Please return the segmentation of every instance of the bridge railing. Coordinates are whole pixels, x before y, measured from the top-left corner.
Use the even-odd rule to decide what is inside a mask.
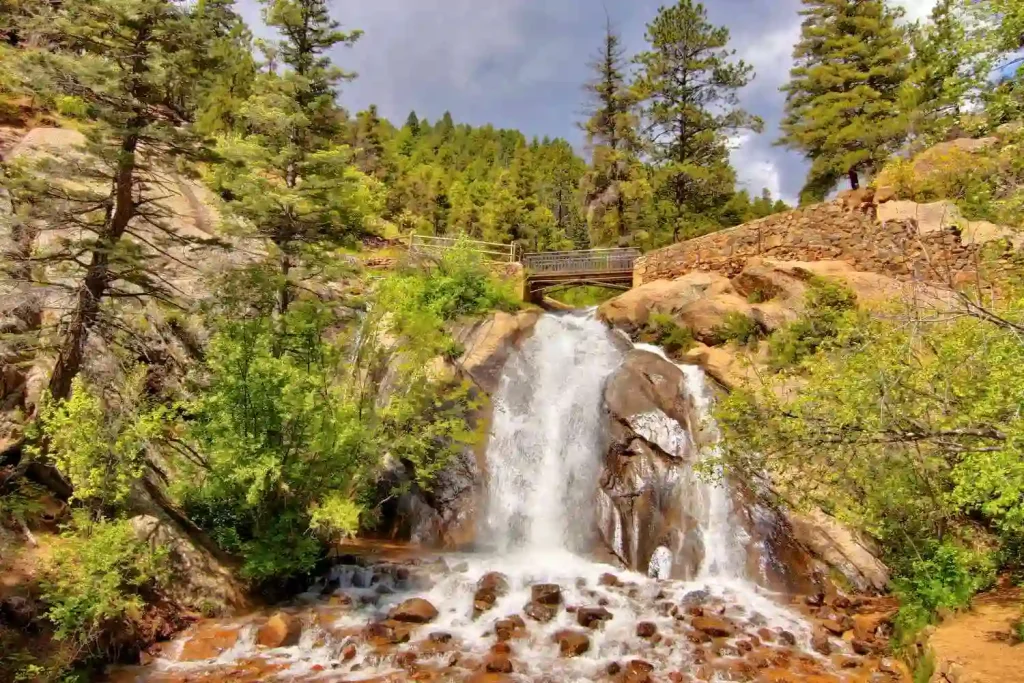
[[[519,252],[517,245],[488,242],[452,237],[442,237],[413,234],[410,239],[410,252],[437,256],[461,243],[466,245],[485,260],[506,263],[514,263],[518,260]]]
[[[521,260],[529,273],[577,273],[623,271],[631,271],[640,255],[637,249],[618,248],[556,252],[526,253]]]

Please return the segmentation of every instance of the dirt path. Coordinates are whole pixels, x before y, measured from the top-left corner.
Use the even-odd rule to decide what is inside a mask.
[[[1013,626],[1021,617],[1024,592],[1018,588],[1001,588],[976,598],[971,611],[949,620],[938,627],[930,640],[930,644],[935,654],[936,668],[931,683],[1024,683],[1024,644],[1017,644],[1012,638]]]

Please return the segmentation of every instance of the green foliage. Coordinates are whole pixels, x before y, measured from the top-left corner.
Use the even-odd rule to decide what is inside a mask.
[[[690,330],[677,324],[671,315],[660,313],[652,313],[643,329],[639,332],[638,336],[641,341],[659,346],[671,355],[677,355],[685,352],[694,346],[695,341]]]
[[[621,294],[618,290],[594,286],[580,286],[561,291],[551,295],[555,300],[573,307],[581,309],[599,305]]]
[[[36,456],[48,455],[73,487],[73,499],[105,507],[115,506],[124,502],[144,470],[146,451],[152,441],[161,435],[165,427],[166,409],[150,403],[143,395],[145,368],[141,366],[128,375],[116,403],[103,401],[96,391],[79,377],[72,382],[72,394],[67,400],[54,402],[45,396],[39,408],[39,425],[47,450],[36,449]]]
[[[856,306],[856,297],[853,292],[836,283],[816,278],[811,281],[805,295],[805,312],[799,319],[780,328],[769,337],[770,364],[775,370],[793,366],[812,355],[838,337],[842,325],[853,316]]]
[[[732,194],[735,176],[728,160],[727,139],[742,129],[761,130],[762,122],[738,107],[738,91],[753,79],[752,68],[741,60],[734,60],[735,51],[728,49],[729,29],[709,24],[704,6],[691,0],[679,0],[676,4],[659,9],[658,16],[647,26],[647,38],[651,48],[635,57],[639,72],[634,86],[637,98],[643,103],[645,145],[656,166],[655,193],[670,203],[671,211],[666,217],[672,228],[673,241],[686,232],[692,234],[700,216],[714,216]]]
[[[905,599],[900,628],[908,634],[929,619],[937,607],[959,607],[976,591],[992,582],[995,563],[1013,570],[1024,535],[1024,421],[1019,408],[1024,404],[1024,382],[1016,370],[1024,361],[1020,332],[1024,316],[1024,302],[1019,293],[1006,292],[1010,296],[997,306],[965,303],[945,317],[930,311],[889,311],[884,319],[840,314],[829,324],[835,339],[804,358],[796,372],[783,373],[756,391],[735,393],[720,403],[717,417],[724,437],[722,452],[726,470],[749,481],[764,482],[767,476],[777,496],[793,505],[817,506],[877,538]],[[821,299],[846,306],[849,298],[832,294]]]
[[[49,607],[47,615],[56,627],[56,635],[59,639],[72,641],[84,652],[96,647],[102,633],[115,629],[130,632],[146,606],[145,593],[157,590],[165,576],[163,568],[167,560],[166,553],[160,550],[155,551],[146,543],[137,539],[128,521],[94,521],[83,511],[77,511],[53,553],[44,580],[42,597]]]
[[[720,345],[731,341],[743,346],[755,343],[764,335],[763,330],[756,320],[738,311],[733,311],[726,315],[722,324],[715,328],[714,334]]]
[[[897,23],[903,11],[890,8],[884,0],[803,0],[801,37],[794,50],[795,65],[791,71],[789,83],[782,88],[787,93],[786,116],[782,124],[783,135],[779,143],[804,152],[812,163],[807,188],[810,195],[823,198],[841,177],[848,175],[855,184],[859,172],[872,172],[881,165],[905,135],[906,123],[899,105],[899,94],[906,76],[907,40]]]
[[[956,610],[966,607],[976,593],[989,587],[995,582],[996,572],[990,556],[944,542],[927,550],[923,555],[912,558],[901,567],[897,567],[898,575],[894,583],[895,592],[900,597],[901,607],[894,620],[897,647],[905,647],[911,644],[916,633],[934,621],[936,612],[940,609]]]

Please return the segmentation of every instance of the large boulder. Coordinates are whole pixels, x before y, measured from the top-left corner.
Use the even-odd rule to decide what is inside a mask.
[[[499,311],[479,322],[456,331],[456,340],[462,344],[465,350],[457,364],[486,394],[492,394],[497,390],[503,368],[511,353],[533,329],[540,317],[540,311],[532,310],[511,314]]]
[[[179,604],[204,612],[234,613],[249,607],[249,599],[228,565],[219,559],[201,543],[194,540],[173,521],[159,518],[153,515],[141,515],[131,519],[131,525],[137,537],[155,547],[162,546],[169,551],[169,566],[174,580],[167,582],[167,591],[170,598]]]
[[[878,550],[871,541],[843,525],[834,518],[819,510],[813,510],[805,514],[793,513],[787,515],[792,538],[811,552],[811,554],[842,574],[848,582],[858,590],[880,592],[888,588],[890,577],[888,568],[878,558]]]
[[[598,316],[615,327],[629,331],[634,331],[646,325],[653,313],[675,315],[690,305],[705,299],[730,294],[732,290],[728,278],[714,273],[693,272],[672,280],[656,280],[633,289],[603,304],[598,310]]]

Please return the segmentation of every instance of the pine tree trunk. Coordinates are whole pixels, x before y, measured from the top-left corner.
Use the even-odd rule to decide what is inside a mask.
[[[848,172],[849,179],[852,190],[856,190],[860,188],[859,178],[859,174],[855,168],[851,168]]]
[[[136,206],[132,196],[135,167],[135,155],[138,144],[138,131],[142,126],[142,121],[136,121],[122,142],[121,151],[117,174],[114,179],[114,207],[98,240],[98,247],[92,251],[90,264],[76,296],[75,306],[69,324],[63,334],[57,359],[50,378],[49,389],[52,398],[58,401],[66,399],[70,394],[72,381],[79,372],[89,332],[98,320],[101,302],[109,284],[109,255],[122,237],[135,214]]]

